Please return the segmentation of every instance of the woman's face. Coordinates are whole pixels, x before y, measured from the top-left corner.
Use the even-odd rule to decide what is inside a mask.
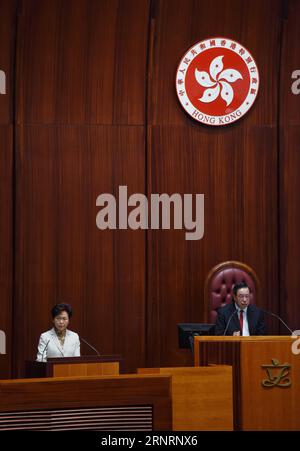
[[[69,316],[67,312],[65,311],[61,311],[53,320],[54,326],[57,331],[59,332],[63,332],[66,330],[69,323]]]

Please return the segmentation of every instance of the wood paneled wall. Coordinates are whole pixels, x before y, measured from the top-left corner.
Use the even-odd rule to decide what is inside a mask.
[[[299,243],[300,205],[299,197],[300,189],[300,94],[293,94],[291,87],[296,80],[291,76],[294,71],[299,71],[298,81],[300,77],[300,30],[299,26],[300,4],[299,0],[290,0],[286,7],[282,48],[281,77],[280,90],[281,94],[280,113],[280,162],[279,166],[280,170],[280,215],[279,219],[280,229],[280,310],[283,317],[287,319],[291,328],[300,330],[300,316],[298,303],[300,288],[300,247]],[[300,87],[300,81],[296,86]]]
[[[17,84],[19,88],[16,111],[18,136],[16,161],[17,183],[16,253],[23,256],[16,263],[16,354],[15,369],[21,374],[24,359],[35,357],[36,345],[40,332],[49,327],[51,305],[59,301],[71,303],[75,312],[72,328],[104,354],[120,353],[125,357],[128,372],[145,363],[145,231],[99,231],[96,227],[96,198],[101,193],[118,194],[118,185],[127,185],[129,192],[145,192],[145,82],[146,78],[149,1],[143,1],[72,1],[72,7],[65,0],[47,1],[24,1],[19,27],[17,64]],[[92,353],[87,347],[82,352]]]
[[[213,266],[222,261],[235,260],[246,262],[256,270],[262,282],[264,297],[260,301],[264,308],[278,312],[278,256],[277,252],[278,230],[277,224],[278,214],[277,182],[278,164],[277,126],[278,120],[278,77],[280,56],[281,6],[280,1],[220,1],[220,9],[215,6],[208,8],[205,2],[174,0],[171,5],[168,1],[156,2],[157,7],[154,19],[153,73],[157,74],[150,83],[149,125],[150,143],[148,148],[150,173],[148,180],[149,192],[205,193],[205,234],[202,240],[189,242],[184,240],[183,232],[149,232],[149,289],[148,320],[150,325],[148,339],[150,362],[152,366],[171,365],[174,361],[187,358],[176,346],[177,334],[175,324],[179,322],[193,322],[204,317],[203,291],[205,277]],[[174,93],[174,74],[179,58],[192,44],[210,36],[227,36],[242,42],[254,55],[260,71],[261,83],[259,97],[251,111],[239,122],[227,127],[209,127],[198,124],[184,114]],[[266,16],[270,25],[266,36]],[[270,78],[270,67],[275,76]]]
[[[70,302],[75,310],[71,326],[104,354],[123,354],[127,371],[134,371],[136,367],[184,365],[192,362],[189,352],[178,349],[176,323],[181,322],[201,322],[204,317],[203,295],[205,278],[212,266],[227,259],[241,260],[253,267],[262,281],[260,305],[283,316],[297,327],[298,254],[297,237],[297,170],[299,161],[296,143],[299,136],[299,97],[290,94],[290,76],[292,69],[300,68],[300,50],[291,42],[299,40],[296,19],[299,2],[279,0],[226,0],[210,5],[201,0],[43,0],[1,1],[1,68],[6,68],[11,86],[8,95],[0,97],[1,191],[1,293],[4,314],[0,326],[15,338],[9,346],[9,356],[14,356],[14,374],[22,375],[25,359],[34,358],[39,334],[51,326],[50,309],[58,301]],[[197,41],[219,34],[241,42],[252,52],[259,67],[261,80],[260,92],[254,106],[243,119],[227,127],[211,128],[195,122],[184,113],[177,99],[174,84],[177,65],[184,52]],[[96,228],[96,196],[106,192],[117,196],[119,185],[128,185],[128,193],[205,193],[205,234],[201,241],[185,241],[184,230],[134,231],[130,230],[100,231]],[[10,367],[9,357],[5,358],[6,372]]]
[[[0,70],[4,71],[5,75],[5,82],[6,94],[0,94],[0,307],[0,330],[5,332],[6,336],[6,345],[9,351],[7,354],[0,355],[0,374],[5,376],[10,375],[11,363],[11,355],[12,345],[11,341],[12,323],[12,299],[13,261],[13,107],[14,85],[14,57],[16,6],[15,1],[4,0],[0,0]]]

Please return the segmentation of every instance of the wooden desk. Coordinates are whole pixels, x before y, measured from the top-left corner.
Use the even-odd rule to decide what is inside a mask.
[[[232,366],[220,366],[211,367],[183,367],[161,368],[148,368],[138,369],[138,373],[145,374],[163,374],[172,376],[172,398],[173,420],[173,430],[198,431],[204,430],[208,431],[213,430],[233,430],[233,411]]]

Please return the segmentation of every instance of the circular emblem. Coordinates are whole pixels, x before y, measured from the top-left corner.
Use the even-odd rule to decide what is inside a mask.
[[[253,57],[247,49],[236,41],[221,37],[207,39],[196,44],[188,50],[181,60],[177,70],[176,79],[176,88],[179,101],[188,114],[196,120],[204,124],[216,126],[226,125],[236,121],[246,114],[253,104],[257,96],[259,85],[259,75],[257,66]]]

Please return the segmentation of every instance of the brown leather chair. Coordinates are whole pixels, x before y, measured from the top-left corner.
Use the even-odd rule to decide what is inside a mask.
[[[232,291],[235,284],[239,282],[246,282],[250,289],[251,294],[251,298],[250,302],[257,304],[257,301],[260,285],[258,277],[254,270],[245,264],[237,261],[228,261],[219,264],[212,268],[206,279],[204,291],[204,297],[206,318],[205,321],[211,323],[216,323],[217,312],[219,308],[231,302],[233,295]]]

